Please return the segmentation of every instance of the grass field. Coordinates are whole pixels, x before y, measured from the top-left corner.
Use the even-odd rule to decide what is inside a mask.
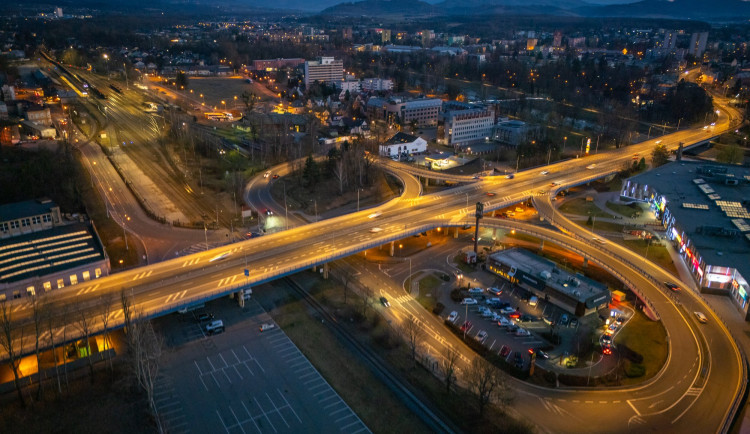
[[[260,84],[249,84],[245,82],[243,78],[217,77],[192,77],[189,81],[189,88],[193,90],[192,94],[186,93],[196,101],[205,101],[206,105],[212,107],[216,106],[219,110],[225,107],[221,103],[222,100],[226,102],[226,108],[231,109],[235,107],[235,95],[237,98],[236,103],[236,107],[242,111],[245,107],[244,103],[241,98],[242,93],[246,91],[253,93],[263,101],[269,99],[255,87]],[[205,96],[201,99],[200,94]]]
[[[577,198],[566,201],[559,208],[560,212],[577,215],[589,215],[597,217],[612,218],[612,215],[602,210],[593,202],[586,201],[585,198]]]
[[[635,240],[626,240],[618,241],[618,243],[623,245],[629,249],[650,260],[674,275],[679,275],[671,257],[665,246],[661,245],[655,245],[647,246],[646,240],[637,239]]]
[[[419,280],[419,295],[417,300],[427,311],[431,312],[437,302],[437,297],[436,290],[444,281],[431,274],[429,274]]]
[[[633,203],[628,205],[615,203],[608,201],[606,205],[608,209],[609,209],[616,213],[629,218],[632,218],[647,211],[647,205],[643,204]]]
[[[631,349],[643,355],[643,364],[647,370],[643,377],[628,379],[630,378],[623,378],[623,385],[639,383],[653,376],[659,371],[666,361],[668,352],[666,331],[661,323],[649,320],[642,312],[636,311],[635,315],[628,322],[621,332],[615,337],[615,345],[625,344]]]

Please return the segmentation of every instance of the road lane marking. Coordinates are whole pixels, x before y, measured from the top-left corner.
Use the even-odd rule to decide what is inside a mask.
[[[630,400],[626,400],[626,401],[630,406],[636,414],[637,416],[641,416],[641,414],[637,409],[631,402]]]

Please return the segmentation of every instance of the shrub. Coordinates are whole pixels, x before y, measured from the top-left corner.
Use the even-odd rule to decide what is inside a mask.
[[[451,291],[450,296],[451,300],[455,302],[459,302],[463,300],[463,297],[460,289],[455,289]]]
[[[433,313],[437,315],[439,315],[444,311],[445,307],[442,303],[438,302],[434,307],[432,310]]]
[[[644,375],[646,370],[644,364],[628,362],[625,367],[625,374],[627,377],[634,378],[640,377]]]

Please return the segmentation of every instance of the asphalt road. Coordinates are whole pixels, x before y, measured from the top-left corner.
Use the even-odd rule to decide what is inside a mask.
[[[476,183],[451,190],[385,205],[380,216],[369,219],[372,210],[349,214],[201,253],[162,262],[56,291],[55,304],[74,304],[97,311],[103,294],[129,293],[139,311],[146,316],[156,316],[197,300],[219,297],[242,286],[264,282],[438,226],[459,225],[471,220],[475,202],[482,201],[487,212],[549,191],[551,182],[559,182],[559,188],[576,185],[618,170],[637,153],[648,156],[654,140],[637,145],[551,165],[546,168],[547,174],[530,171],[520,173],[512,180],[501,177],[490,177]],[[496,221],[496,225],[534,233],[588,256],[629,280],[646,293],[662,318],[670,336],[670,358],[664,370],[648,384],[622,390],[573,391],[544,389],[521,383],[516,386],[518,411],[550,432],[579,432],[582,426],[601,432],[620,432],[630,430],[712,432],[721,427],[742,377],[736,346],[715,320],[701,326],[683,309],[677,307],[639,271],[585,239],[572,239],[562,234],[517,222]],[[731,127],[737,114],[725,108],[714,129],[685,130],[662,137],[662,143],[674,149],[679,141],[689,144],[703,140]],[[26,299],[11,302],[16,321],[28,321],[31,311]],[[121,323],[122,312],[113,311],[111,326]],[[245,277],[242,270],[247,267],[250,276]],[[544,417],[538,413],[545,408]]]

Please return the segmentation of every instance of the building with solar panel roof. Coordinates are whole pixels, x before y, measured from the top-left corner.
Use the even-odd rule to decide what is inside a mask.
[[[667,238],[672,241],[702,292],[728,295],[744,314],[746,320],[750,320],[750,284],[750,179],[750,170],[740,166],[688,161],[675,161],[631,178],[624,182],[620,194],[621,200],[634,200],[648,202],[659,217],[666,231]]]

